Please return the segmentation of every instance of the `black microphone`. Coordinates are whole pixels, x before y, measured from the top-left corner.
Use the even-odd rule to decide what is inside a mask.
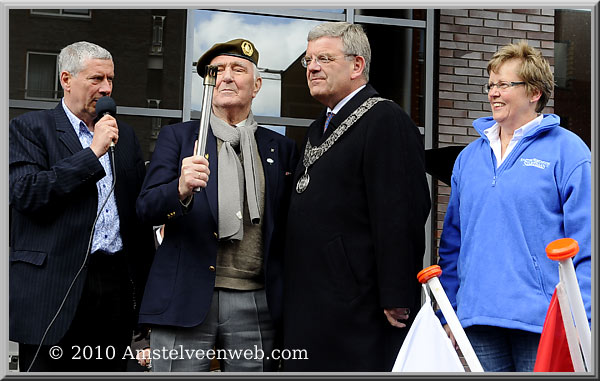
[[[96,107],[96,112],[97,116],[93,123],[96,123],[104,116],[108,114],[112,116],[112,117],[116,117],[116,103],[111,97],[107,96],[103,96],[97,100]],[[110,147],[114,147],[116,145],[111,140]]]

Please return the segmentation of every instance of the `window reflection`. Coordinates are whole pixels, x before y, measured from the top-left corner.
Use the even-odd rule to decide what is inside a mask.
[[[401,106],[418,126],[424,126],[425,70],[425,33],[423,29],[409,28],[377,24],[362,25],[370,41],[372,52],[372,58],[370,74],[370,82],[382,96],[393,100]]]
[[[426,9],[357,9],[355,13],[357,15],[368,16],[381,17],[401,19],[424,20],[426,19]]]
[[[282,75],[288,71],[292,65],[300,65],[297,58],[302,56],[306,48],[306,37],[309,31],[318,21],[217,11],[197,10],[194,14],[194,49],[193,56],[196,60],[215,43],[222,42],[237,38],[246,38],[252,41],[259,52],[259,66],[263,80],[263,86],[253,103],[253,111],[255,115],[276,116],[281,116],[282,88]],[[201,110],[203,82],[201,76],[196,75],[192,77],[192,110]]]
[[[554,112],[561,117],[561,125],[577,134],[591,147],[591,115],[589,106],[591,97],[591,59],[589,47],[591,42],[591,11],[565,10],[556,10],[555,16],[554,71],[556,85],[554,89]]]
[[[317,9],[295,9],[301,11],[320,12],[330,13],[345,14],[345,9],[337,9],[333,8],[329,9],[325,8],[326,9],[321,8]]]
[[[198,58],[215,43],[237,38],[248,38],[255,44],[260,53],[259,65],[263,78],[263,86],[253,103],[253,112],[257,115],[313,119],[317,117],[323,106],[311,97],[306,81],[306,69],[301,66],[300,61],[304,54],[309,30],[321,21],[220,11],[198,10],[194,12],[195,33],[194,38],[194,59]],[[403,107],[417,125],[424,125],[424,85],[425,63],[424,29],[374,24],[364,24],[363,26],[369,38],[373,53],[371,72],[371,82],[381,95],[395,101]],[[425,18],[425,10],[399,9],[390,10],[357,10],[357,14],[401,18]],[[194,74],[192,81],[192,110],[200,110],[202,102],[202,78]],[[319,9],[324,12],[345,13],[344,9]]]
[[[182,118],[164,118],[147,116],[119,114],[118,119],[132,126],[138,138],[145,160],[150,160],[155,149],[157,139],[161,126],[165,126],[182,122]],[[154,100],[148,100],[149,104]]]

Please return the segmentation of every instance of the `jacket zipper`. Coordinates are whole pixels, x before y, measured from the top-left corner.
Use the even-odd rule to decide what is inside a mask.
[[[492,181],[492,187],[496,186],[497,177],[502,173],[509,162],[509,159],[513,160],[511,159],[517,154],[514,152],[518,152],[518,150],[522,145],[524,141],[525,140],[529,138],[530,137],[522,137],[518,142],[506,158],[498,168],[497,169],[493,158],[492,160],[492,164],[494,168],[494,175]],[[493,150],[492,152],[492,156],[494,156]],[[489,140],[488,143],[489,145]]]
[[[540,133],[551,128],[546,126],[539,129],[533,134],[529,134],[521,138],[517,144],[509,154],[509,157],[506,158],[500,166],[500,167],[496,168],[495,162],[494,158],[495,156],[491,148],[489,140],[485,135],[480,132],[480,135],[486,139],[492,153],[492,164],[494,171],[494,173],[491,184],[493,188],[496,186],[497,178],[503,171],[505,166],[508,165],[508,159],[515,155],[515,153],[520,147],[523,143],[524,140],[528,140],[535,137]],[[501,169],[500,172],[496,170]]]

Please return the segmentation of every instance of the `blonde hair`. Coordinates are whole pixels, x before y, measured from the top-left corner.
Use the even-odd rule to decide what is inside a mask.
[[[540,113],[544,108],[550,98],[554,85],[554,78],[549,63],[542,55],[540,51],[530,46],[524,39],[515,44],[508,44],[499,49],[488,62],[487,69],[488,75],[492,72],[498,72],[499,68],[508,60],[517,59],[521,60],[521,65],[517,73],[523,80],[526,84],[528,94],[532,94],[536,90],[541,91],[541,96],[536,105],[536,112]]]

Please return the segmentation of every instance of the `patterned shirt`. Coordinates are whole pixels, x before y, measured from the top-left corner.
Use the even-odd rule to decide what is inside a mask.
[[[113,177],[109,155],[103,154],[99,159],[106,175],[96,183],[98,192],[98,219],[96,223],[92,244],[91,253],[101,250],[111,254],[122,250],[123,246],[122,240],[120,234],[120,222],[118,214],[114,192],[110,193],[110,196],[101,212],[100,209],[102,205],[108,196],[112,185]],[[90,146],[93,139],[93,134],[88,128],[85,123],[73,114],[65,104],[63,98],[62,105],[64,110],[76,133],[84,149]]]

